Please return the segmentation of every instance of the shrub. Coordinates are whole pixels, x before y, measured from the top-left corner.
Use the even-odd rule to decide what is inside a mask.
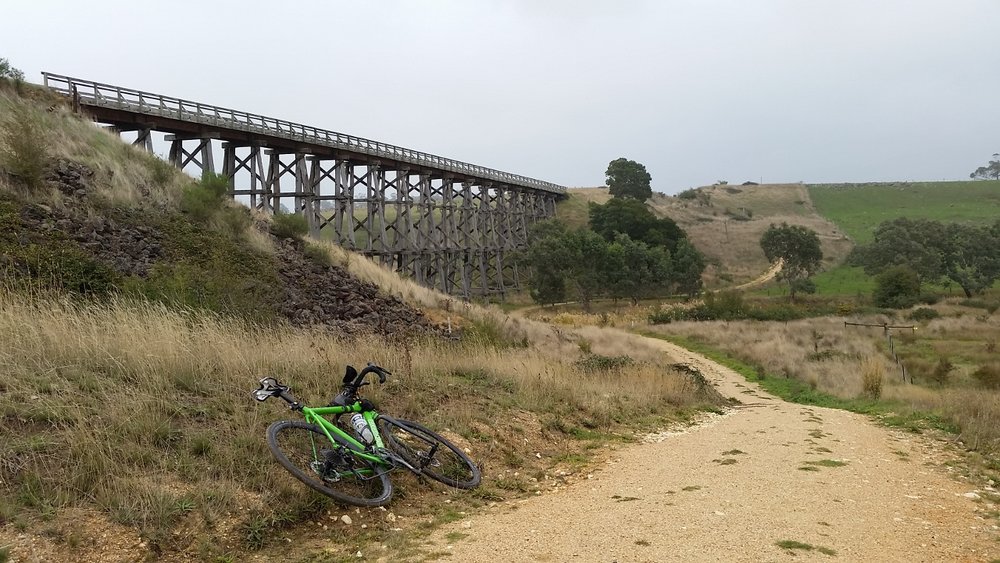
[[[45,186],[44,176],[48,158],[46,146],[47,141],[43,131],[36,119],[29,111],[22,109],[14,109],[7,120],[0,122],[0,166],[29,193],[36,193]]]
[[[229,181],[224,175],[205,173],[200,182],[191,184],[183,189],[180,205],[182,211],[190,216],[195,220],[203,223],[208,221],[223,207],[223,203],[229,189]]]
[[[813,280],[806,278],[798,279],[792,282],[792,285],[795,293],[811,294],[815,294],[817,290],[816,286]]]
[[[1000,364],[987,364],[989,365],[984,365],[977,369],[972,375],[982,386],[991,389],[1000,389]]]
[[[697,199],[698,195],[698,191],[696,188],[692,188],[683,191],[677,194],[677,198],[684,200],[692,200]]]
[[[877,306],[900,309],[910,307],[917,303],[920,296],[920,282],[918,274],[911,268],[907,266],[895,266],[884,271],[876,277],[876,286],[873,292],[873,301]]]
[[[924,307],[916,309],[907,315],[907,318],[914,321],[927,321],[938,318],[940,317],[940,313],[934,309]]]
[[[875,400],[879,399],[881,395],[884,375],[884,368],[882,363],[877,359],[873,357],[867,357],[862,360],[861,365],[863,388],[863,395],[868,398]]]
[[[8,60],[8,59],[0,57],[0,78],[9,79],[18,82],[23,81],[25,77],[23,71],[12,66]]]
[[[947,357],[941,357],[938,361],[931,373],[930,376],[933,381],[939,385],[944,386],[948,384],[951,372],[954,370],[954,366]]]
[[[287,239],[289,238],[300,239],[307,235],[309,231],[308,223],[304,215],[298,214],[275,214],[272,219],[270,230],[273,235],[279,238]]]
[[[333,263],[333,262],[329,252],[323,247],[317,244],[306,242],[302,251],[304,256],[316,263],[322,266],[330,267]]]
[[[605,372],[621,370],[634,364],[635,360],[627,355],[609,356],[605,356],[598,354],[588,354],[574,362],[574,364],[585,371],[596,372]]]
[[[681,311],[673,308],[660,308],[652,312],[648,317],[648,322],[651,324],[668,324],[676,320],[682,320]]]

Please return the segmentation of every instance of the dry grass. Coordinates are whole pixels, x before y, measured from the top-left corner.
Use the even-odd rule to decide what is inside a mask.
[[[86,165],[95,171],[97,194],[112,204],[166,206],[175,206],[182,186],[192,180],[167,163],[124,142],[116,135],[74,115],[65,105],[57,104],[47,107],[8,92],[0,91],[0,115],[9,116],[17,115],[30,121],[36,134],[42,137],[38,140],[45,145],[51,158],[66,158]],[[52,195],[53,202],[59,201]]]
[[[679,322],[651,327],[653,331],[691,337],[732,352],[745,361],[759,366],[768,373],[802,379],[824,392],[844,398],[857,397],[863,393],[861,359],[872,358],[882,363],[886,372],[891,373],[888,362],[878,347],[880,342],[873,332],[862,332],[845,328],[841,318],[819,318],[780,323],[766,323],[751,321],[717,322]],[[888,383],[890,387],[899,382],[890,376]]]
[[[861,360],[861,371],[863,395],[868,398],[877,400],[881,397],[885,371],[884,363],[873,357],[866,357]]]
[[[657,195],[649,202],[658,215],[671,217],[686,232],[696,247],[706,255],[712,265],[706,273],[706,282],[712,286],[744,282],[755,278],[768,269],[769,264],[759,245],[760,238],[771,223],[801,225],[816,231],[820,239],[824,256],[824,267],[828,268],[841,263],[853,246],[850,240],[831,222],[820,216],[812,205],[808,192],[802,184],[776,184],[755,186],[711,186],[699,188],[710,195],[710,206],[701,206],[695,201]],[[740,208],[752,210],[752,219],[747,221],[733,220],[726,212],[739,213]]]
[[[309,511],[316,498],[278,471],[264,445],[263,432],[269,422],[288,415],[278,404],[259,405],[248,396],[260,375],[274,375],[291,386],[296,395],[309,402],[323,404],[335,393],[345,364],[374,361],[396,372],[388,385],[371,389],[370,396],[386,411],[453,431],[471,443],[474,456],[487,464],[487,477],[547,446],[533,442],[530,453],[510,424],[521,413],[530,413],[544,425],[567,432],[579,427],[607,433],[630,421],[661,421],[700,401],[684,377],[652,362],[611,373],[593,373],[577,368],[578,342],[551,336],[560,347],[502,348],[489,341],[454,342],[434,339],[390,342],[373,337],[347,341],[327,333],[265,326],[143,302],[117,300],[103,304],[81,303],[43,295],[28,296],[0,290],[0,427],[7,438],[0,447],[0,487],[4,497],[16,499],[21,514],[45,513],[67,505],[100,506],[114,519],[139,529],[151,541],[169,544],[171,529],[192,505],[207,511],[202,527],[242,506],[273,516]],[[634,353],[630,336],[589,329],[580,333],[608,353]]]
[[[826,393],[842,398],[877,397],[908,409],[945,417],[957,425],[966,444],[988,452],[1000,452],[1000,392],[982,387],[971,375],[977,367],[997,360],[989,344],[1000,336],[1000,315],[968,315],[961,316],[936,319],[914,332],[903,331],[895,336],[896,348],[917,384],[902,383],[900,369],[888,356],[885,338],[880,328],[845,327],[841,318],[817,318],[786,323],[734,322],[683,322],[651,327],[652,331],[693,338],[725,351],[773,375],[797,378]],[[948,356],[956,365],[946,387],[921,374],[921,365],[930,371],[939,359]],[[954,305],[944,304],[943,310],[954,310]]]

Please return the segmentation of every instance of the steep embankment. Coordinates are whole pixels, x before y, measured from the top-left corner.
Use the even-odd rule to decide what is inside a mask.
[[[264,238],[270,248],[255,248],[238,233],[219,232],[212,224],[202,224],[181,213],[141,208],[108,207],[91,200],[96,190],[93,170],[83,165],[58,159],[43,178],[63,195],[59,205],[38,204],[12,193],[0,194],[0,268],[14,284],[34,284],[99,296],[114,292],[134,293],[162,301],[207,308],[216,312],[248,315],[261,320],[282,318],[295,325],[323,325],[347,333],[368,332],[392,333],[430,328],[422,314],[393,296],[382,294],[374,284],[357,279],[322,255],[306,255],[307,243],[295,238]]]

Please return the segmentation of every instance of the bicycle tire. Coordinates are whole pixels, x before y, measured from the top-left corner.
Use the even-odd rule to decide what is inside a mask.
[[[462,489],[473,489],[481,483],[481,472],[478,466],[458,447],[438,434],[418,423],[385,416],[381,416],[375,421],[387,447],[412,465],[420,469],[419,473],[450,486]]]
[[[380,467],[365,459],[351,454],[357,449],[334,434],[336,447],[332,447],[324,432],[318,426],[300,421],[277,421],[269,426],[267,433],[268,446],[277,461],[296,478],[316,491],[344,504],[369,507],[387,505],[393,493],[392,484],[388,476],[389,467]]]

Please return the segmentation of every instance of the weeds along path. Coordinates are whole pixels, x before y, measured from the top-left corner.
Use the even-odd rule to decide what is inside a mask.
[[[990,561],[1000,557],[996,518],[986,517],[989,504],[977,502],[975,489],[950,473],[944,464],[950,457],[945,447],[929,438],[877,426],[866,417],[844,411],[791,404],[770,396],[732,371],[701,356],[665,342],[657,341],[669,354],[700,369],[723,394],[741,402],[735,409],[684,431],[653,436],[645,444],[625,447],[585,479],[519,502],[501,504],[435,532],[425,549],[451,561],[829,561]]]

